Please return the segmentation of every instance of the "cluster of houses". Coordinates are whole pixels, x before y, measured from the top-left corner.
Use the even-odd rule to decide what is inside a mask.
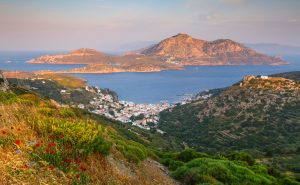
[[[90,111],[97,114],[103,115],[109,118],[125,123],[132,123],[132,125],[145,129],[150,130],[150,125],[152,126],[157,124],[159,120],[159,113],[164,110],[169,108],[174,105],[171,105],[167,102],[163,102],[156,104],[137,104],[133,102],[127,101],[123,101],[115,100],[111,94],[106,93],[102,93],[101,89],[95,87],[91,88],[87,87],[84,90],[96,92],[97,96],[91,100],[88,106],[83,105],[81,104],[77,107],[81,108],[89,107]]]

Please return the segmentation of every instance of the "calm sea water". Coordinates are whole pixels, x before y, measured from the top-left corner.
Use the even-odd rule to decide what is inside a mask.
[[[60,54],[65,53],[67,52],[47,51],[24,51],[20,52],[14,51],[5,52],[1,51],[0,54],[0,69],[5,70],[21,70],[25,71],[46,70],[65,70],[83,66],[85,65],[71,64],[65,64],[61,65],[57,64],[31,64],[25,62],[29,60],[40,56],[50,54],[48,55],[55,54]]]
[[[242,77],[249,74],[258,75],[264,75],[292,71],[300,71],[300,56],[285,56],[284,59],[290,62],[290,65],[276,66],[190,66],[181,71],[166,71],[151,73],[124,73],[102,74],[70,74],[72,75],[86,79],[90,85],[95,85],[104,88],[108,88],[117,92],[121,100],[132,101],[138,103],[157,103],[163,100],[167,100],[170,102],[175,102],[182,98],[182,94],[194,94],[204,90],[225,87],[237,82],[242,79]],[[52,54],[49,52],[0,52],[0,68],[6,70],[24,70],[28,71],[37,70],[43,70],[47,69],[52,70],[70,69],[81,65],[56,65],[34,64],[27,64],[25,61],[38,56],[46,54]],[[59,52],[51,52],[53,54]]]

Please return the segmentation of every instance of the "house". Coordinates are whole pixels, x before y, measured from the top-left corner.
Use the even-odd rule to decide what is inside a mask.
[[[264,79],[268,79],[270,77],[266,76],[262,76],[259,78]]]

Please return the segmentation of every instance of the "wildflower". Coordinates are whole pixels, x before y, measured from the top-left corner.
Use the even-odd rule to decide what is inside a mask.
[[[60,140],[62,137],[63,139],[63,136],[61,132],[59,135]]]
[[[77,157],[76,159],[75,157],[75,164],[79,164],[80,162]]]
[[[51,148],[50,150],[50,153],[53,154],[54,154],[54,152]]]
[[[53,135],[49,137],[53,140],[55,139],[55,136]]]
[[[38,144],[37,142],[35,145],[36,148],[39,148],[40,146],[39,142]]]
[[[47,154],[49,151],[48,147],[45,151]]]
[[[18,140],[14,140],[16,141],[14,142],[16,145],[20,145],[20,140],[16,139]]]
[[[51,143],[48,143],[48,147],[51,147]]]
[[[86,171],[86,168],[84,166],[80,166],[80,170],[82,171]]]
[[[21,131],[21,129],[19,128],[17,128],[17,131]]]
[[[53,142],[52,141],[51,146],[55,147],[53,146],[55,146],[57,145]]]
[[[52,170],[54,169],[54,166],[50,166],[49,169]]]
[[[7,132],[4,130],[2,130],[2,134],[5,135]]]
[[[70,163],[72,162],[72,159],[69,159],[67,160],[69,164]]]
[[[67,145],[66,148],[68,150],[72,147],[69,145]]]

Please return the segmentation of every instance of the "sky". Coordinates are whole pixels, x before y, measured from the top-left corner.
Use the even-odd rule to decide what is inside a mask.
[[[300,46],[300,0],[47,0],[0,0],[0,50],[40,50],[65,51],[85,47],[105,51],[118,51],[156,41],[181,33],[186,33],[196,38],[207,40],[226,38],[245,43],[273,43]]]

